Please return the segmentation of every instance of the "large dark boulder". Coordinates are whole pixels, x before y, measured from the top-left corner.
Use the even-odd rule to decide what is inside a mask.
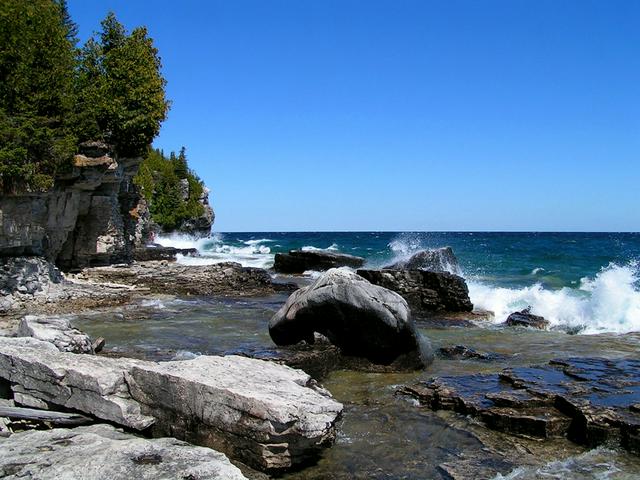
[[[388,270],[358,270],[358,274],[370,282],[398,293],[404,298],[415,312],[432,312],[439,311],[462,312],[469,312],[473,310],[473,305],[470,300],[468,289],[465,281],[462,277],[448,273],[423,270]]]
[[[311,285],[293,293],[282,308],[274,315],[269,323],[269,332],[274,342],[279,346],[292,345],[304,340],[308,343],[314,343],[314,332],[324,335],[333,344],[340,348],[342,355],[362,357],[376,364],[390,365],[403,356],[414,356],[417,367],[430,363],[433,356],[429,342],[416,330],[407,302],[398,294],[370,283],[363,278],[345,269],[332,269],[321,276]]]
[[[302,273],[309,270],[322,271],[345,266],[356,268],[362,267],[365,262],[365,258],[344,254],[342,254],[319,250],[292,250],[287,253],[277,253],[275,256],[274,271],[282,273]]]
[[[541,316],[535,315],[531,313],[531,307],[528,307],[522,311],[511,313],[505,322],[507,326],[520,326],[541,329],[545,329],[550,322]]]
[[[438,249],[422,250],[414,254],[408,259],[399,261],[393,264],[383,267],[383,269],[400,270],[426,270],[440,272],[459,273],[460,269],[458,261],[451,247],[443,247]]]

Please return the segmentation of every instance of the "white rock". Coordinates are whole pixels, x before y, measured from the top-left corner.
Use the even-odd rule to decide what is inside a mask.
[[[246,480],[245,476],[223,454],[208,448],[193,446],[173,438],[145,439],[121,432],[109,425],[102,424],[71,429],[56,429],[44,431],[30,431],[15,433],[8,438],[0,439],[0,475],[4,478],[36,478],[40,480],[104,480],[173,479]]]

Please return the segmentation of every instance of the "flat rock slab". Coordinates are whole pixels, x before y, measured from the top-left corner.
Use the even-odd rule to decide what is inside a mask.
[[[66,480],[78,479],[93,480],[173,479],[205,480],[247,480],[240,470],[230,462],[224,454],[208,448],[193,446],[173,438],[146,439],[122,432],[109,425],[100,424],[94,426],[15,433],[7,438],[0,438],[0,477],[9,479],[26,478],[36,478],[42,480]]]
[[[483,374],[459,376],[444,376],[403,388],[401,392],[410,395],[431,408],[453,410],[463,414],[477,416],[489,427],[510,433],[546,438],[564,436],[578,443],[593,446],[604,444],[617,444],[636,454],[640,454],[640,411],[637,407],[640,397],[640,360],[634,359],[571,358],[551,361],[548,365],[506,369],[498,374]]]
[[[359,268],[363,266],[365,262],[364,258],[351,255],[336,253],[320,250],[292,250],[287,253],[276,253],[274,263],[274,271],[281,273],[301,274],[306,271],[325,271],[334,268],[344,267]]]
[[[239,263],[228,262],[211,265],[185,265],[164,261],[150,261],[133,264],[129,266],[117,266],[90,268],[82,271],[82,277],[95,281],[111,282],[145,288],[154,293],[177,295],[230,295],[237,296],[270,294],[279,291],[296,289],[288,285],[273,282],[268,272],[264,269],[248,267],[242,267]]]
[[[14,393],[41,400],[50,405],[63,407],[137,430],[150,429],[155,436],[171,436],[220,450],[258,469],[273,471],[285,470],[307,461],[333,442],[342,406],[304,372],[265,361],[235,356],[222,357],[202,356],[192,360],[156,363],[131,359],[84,355],[61,352],[52,344],[31,338],[5,338],[0,338],[0,377],[11,382]]]

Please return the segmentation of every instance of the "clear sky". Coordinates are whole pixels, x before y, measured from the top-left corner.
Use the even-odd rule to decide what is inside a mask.
[[[111,9],[128,29],[145,24],[160,51],[172,108],[155,145],[168,152],[186,146],[190,165],[212,190],[211,198],[217,217],[215,231],[356,230],[555,230],[640,231],[640,1],[598,0],[440,0],[360,0],[223,0],[69,0],[69,8],[84,41]]]

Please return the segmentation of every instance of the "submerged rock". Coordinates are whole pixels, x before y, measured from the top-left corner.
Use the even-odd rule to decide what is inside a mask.
[[[365,358],[374,363],[390,365],[401,356],[408,355],[415,359],[415,366],[428,365],[432,359],[432,351],[429,343],[415,328],[407,302],[399,295],[385,288],[374,285],[358,275],[347,270],[332,269],[321,276],[311,285],[293,293],[282,308],[274,315],[269,323],[269,332],[276,345],[292,345],[304,340],[312,344],[316,332],[328,338],[331,343],[339,347],[344,355]]]
[[[224,454],[208,448],[194,446],[172,438],[146,439],[122,432],[109,425],[101,424],[70,429],[58,429],[15,433],[8,438],[0,438],[0,478],[36,478],[42,480],[55,480],[63,478],[80,478],[88,480],[100,479],[127,480],[148,478],[159,479],[196,479],[242,480],[246,478],[237,467],[233,465]]]
[[[549,321],[542,317],[531,313],[531,307],[528,307],[522,311],[511,313],[505,323],[508,326],[520,326],[541,329],[545,329],[549,325]]]
[[[593,446],[604,444],[617,444],[636,454],[640,454],[640,412],[634,407],[640,397],[640,360],[634,359],[609,360],[600,358],[571,358],[551,361],[548,365],[507,369],[498,374],[484,374],[457,376],[444,376],[403,388],[401,392],[419,400],[421,404],[436,410],[444,409],[478,417],[490,428],[510,433],[545,438],[565,436],[577,443]]]
[[[461,272],[458,261],[451,247],[443,247],[437,249],[423,250],[416,253],[408,259],[399,261],[393,264],[383,267],[383,269],[398,270],[427,270],[437,272],[447,272],[457,274]]]
[[[304,372],[270,362],[234,356],[222,357],[200,356],[192,360],[155,363],[131,359],[103,357],[60,352],[53,344],[26,337],[22,338],[0,337],[0,378],[10,381],[13,391],[53,406],[79,412],[139,431],[150,429],[154,435],[172,436],[205,446],[213,447],[257,469],[277,472],[302,464],[314,458],[320,450],[334,442],[337,422],[343,407]]]
[[[470,300],[468,288],[465,281],[462,277],[448,273],[427,271],[428,270],[357,270],[359,275],[374,284],[394,291],[402,296],[416,313],[440,311],[459,312],[470,312],[474,309]]]
[[[321,271],[325,271],[334,268],[346,266],[354,268],[358,268],[363,266],[365,262],[365,258],[344,254],[336,253],[320,250],[292,250],[287,253],[277,253],[275,256],[274,271],[281,273],[296,273],[300,274],[308,270]]]

